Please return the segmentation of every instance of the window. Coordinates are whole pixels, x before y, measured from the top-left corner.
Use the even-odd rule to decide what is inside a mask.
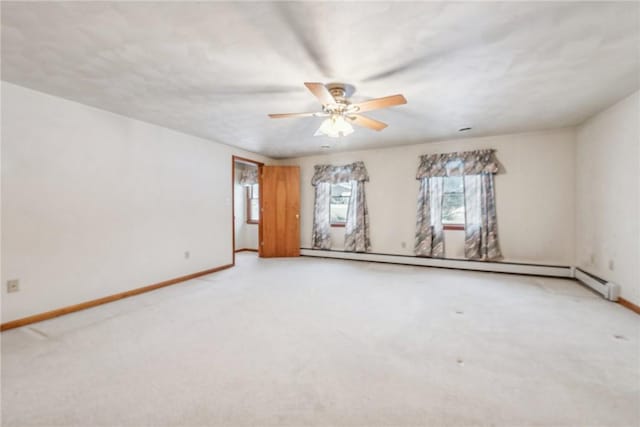
[[[449,177],[444,177],[443,182],[442,218],[442,222],[445,229],[463,229],[465,221],[464,198],[464,185],[462,176],[451,176]]]
[[[258,224],[260,216],[259,195],[259,184],[253,184],[246,187],[247,201],[247,224]]]
[[[331,184],[330,216],[330,222],[332,226],[345,226],[349,200],[351,196],[351,183],[340,183],[338,184]]]

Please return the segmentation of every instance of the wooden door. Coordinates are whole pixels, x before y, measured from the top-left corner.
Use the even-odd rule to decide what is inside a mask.
[[[298,166],[261,166],[260,171],[260,188],[261,218],[259,230],[259,256],[264,257],[292,257],[300,255],[300,227],[299,218],[300,196],[300,171]]]

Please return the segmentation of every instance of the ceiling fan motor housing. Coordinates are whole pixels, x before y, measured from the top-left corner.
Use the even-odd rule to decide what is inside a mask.
[[[351,97],[355,91],[355,86],[343,83],[329,83],[325,85],[327,89],[337,102],[342,103],[348,103],[347,98]]]

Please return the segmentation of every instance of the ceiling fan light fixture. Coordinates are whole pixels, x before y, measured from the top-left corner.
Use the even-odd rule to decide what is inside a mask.
[[[337,138],[342,136],[346,136],[354,132],[353,128],[350,123],[347,122],[344,116],[340,115],[332,115],[332,116],[324,120],[317,132],[317,134],[322,134],[333,138]]]

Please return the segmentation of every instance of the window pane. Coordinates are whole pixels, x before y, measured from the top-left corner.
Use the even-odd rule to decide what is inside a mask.
[[[338,224],[345,223],[348,207],[349,200],[351,195],[351,183],[341,183],[339,184],[332,184],[331,189],[330,214],[330,222],[333,224]]]
[[[349,183],[341,183],[339,184],[332,184],[331,189],[331,196],[334,197],[349,197],[351,194],[351,184]]]
[[[248,197],[248,216],[247,220],[253,222],[258,222],[260,217],[259,206],[259,184],[253,184],[247,187]]]
[[[250,200],[250,218],[248,218],[252,221],[259,221],[259,199],[253,198],[251,199]]]
[[[445,177],[443,181],[443,189],[444,193],[443,197],[442,216],[442,220],[443,224],[465,224],[464,199],[464,182],[462,176],[454,176],[452,177]]]
[[[453,177],[445,177],[443,181],[443,189],[444,193],[449,193],[456,192],[463,193],[464,189],[463,184],[463,176],[455,176]]]
[[[348,204],[332,204],[330,208],[330,220],[332,224],[341,223],[346,223],[346,217],[348,208]]]
[[[464,194],[461,192],[452,192],[443,194],[442,224],[465,224],[464,205]]]

